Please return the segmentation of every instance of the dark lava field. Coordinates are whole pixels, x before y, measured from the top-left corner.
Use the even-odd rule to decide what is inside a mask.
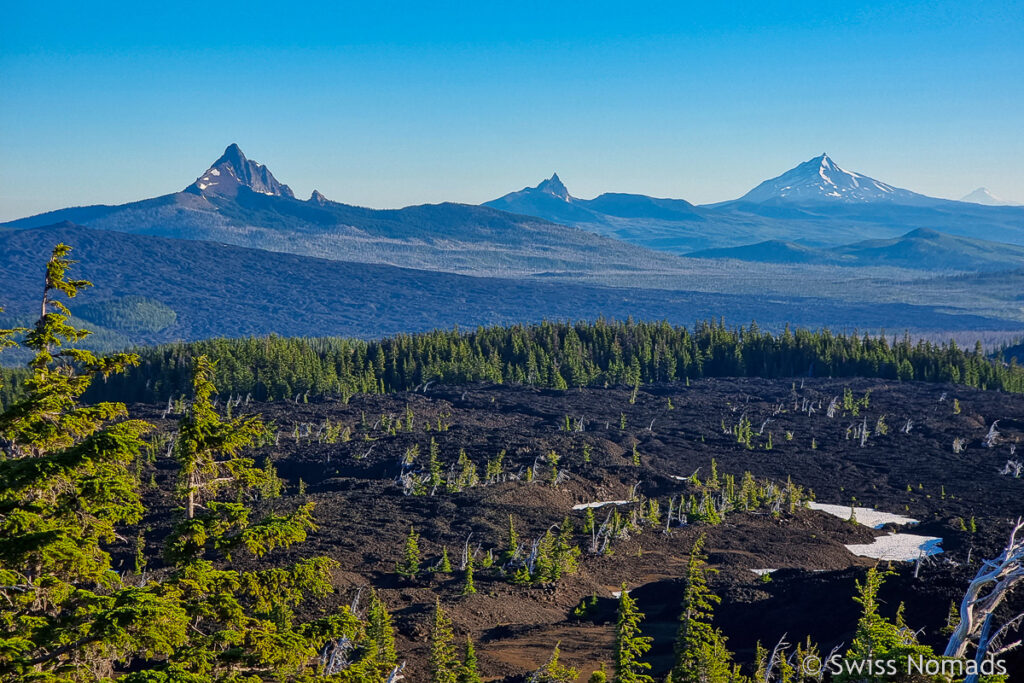
[[[1011,521],[1024,513],[1024,479],[1001,473],[1024,437],[1024,396],[945,385],[860,379],[824,380],[713,379],[629,388],[550,390],[501,385],[429,386],[427,392],[355,396],[347,403],[333,399],[237,405],[234,414],[259,413],[277,429],[277,443],[252,452],[258,464],[268,457],[284,482],[284,494],[260,505],[283,510],[313,500],[318,528],[307,541],[276,557],[279,562],[322,553],[338,560],[336,604],[350,604],[361,588],[374,587],[394,614],[400,659],[408,660],[407,680],[425,681],[429,623],[436,594],[450,615],[458,635],[474,637],[485,680],[516,682],[545,662],[560,641],[563,663],[580,668],[582,681],[603,662],[610,665],[616,592],[626,582],[645,614],[644,632],[656,639],[649,657],[655,676],[668,670],[677,626],[681,580],[694,539],[705,532],[710,565],[718,569],[711,586],[723,598],[714,618],[748,671],[756,641],[771,645],[784,635],[794,644],[810,636],[826,650],[850,641],[860,609],[852,599],[856,582],[877,560],[853,555],[845,545],[870,543],[895,527],[876,529],[808,508],[729,512],[719,524],[666,522],[669,506],[694,493],[691,476],[734,475],[738,483],[746,471],[784,486],[789,479],[822,503],[873,508],[921,521],[900,531],[942,538],[942,552],[919,562],[897,562],[882,592],[884,616],[892,618],[903,601],[907,622],[940,651],[946,639],[941,633],[951,601],[958,601],[982,557],[993,557],[1005,544]],[[552,585],[514,585],[498,559],[507,546],[510,515],[521,541],[527,543],[570,518],[581,554],[578,570]],[[583,532],[587,512],[574,505],[619,500],[592,510],[598,526],[615,510],[639,523],[598,553],[591,552],[592,534]],[[455,492],[445,486],[406,491],[399,476],[426,478],[431,438],[447,480],[474,466],[479,480]],[[411,525],[419,535],[424,569],[434,566],[447,547],[454,571],[404,579],[395,570]],[[147,535],[153,555],[174,517],[170,498],[149,490]],[[129,412],[172,431],[177,416],[164,414],[165,406],[133,405]],[[459,561],[467,544],[474,556],[476,594],[464,595]],[[162,452],[150,468],[162,491],[173,490],[174,467]],[[661,517],[657,526],[633,511],[647,510],[656,499]],[[486,464],[503,450],[506,456],[487,484]],[[573,609],[593,595],[597,602],[580,618]],[[764,580],[753,569],[775,570]]]

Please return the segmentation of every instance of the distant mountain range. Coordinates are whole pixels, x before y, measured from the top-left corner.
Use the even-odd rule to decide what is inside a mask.
[[[484,204],[490,207],[569,224],[642,246],[680,254],[708,248],[734,247],[772,240],[778,240],[820,247],[834,247],[865,239],[894,238],[913,229],[924,228],[970,238],[1024,244],[1024,207],[994,206],[935,198],[915,193],[841,168],[825,153],[763,183],[736,200],[696,206],[684,200],[656,198],[643,195],[606,193],[590,200],[573,197],[557,175],[535,187],[528,187]]]
[[[331,201],[315,189],[308,200],[301,200],[265,166],[247,158],[234,143],[213,164],[182,191],[123,205],[74,207],[12,221],[0,228],[31,228],[67,221],[92,228],[183,239],[197,239],[346,261],[386,264],[464,274],[516,276],[559,273],[687,272],[687,265],[670,256],[779,241],[811,248],[802,256],[815,263],[831,263],[836,254],[814,252],[813,248],[830,250],[867,239],[892,239],[916,229],[934,230],[965,238],[1024,244],[1024,207],[988,205],[931,198],[841,168],[825,153],[760,184],[737,200],[698,207],[684,200],[609,192],[590,199],[574,198],[558,175],[480,206],[447,203],[392,210],[375,210]],[[778,256],[788,263],[802,262],[796,253]],[[868,264],[865,254],[856,263]],[[752,251],[767,253],[764,246]]]
[[[975,271],[1011,270],[1024,268],[1024,246],[1013,245],[953,236],[926,229],[917,229],[897,238],[865,241],[832,248],[816,248],[796,243],[774,240],[739,247],[703,250],[688,255],[695,258],[720,258],[767,263],[810,264],[848,266],[877,266],[886,265],[911,269]]]
[[[737,200],[708,206],[636,194],[606,193],[592,199],[574,198],[558,176],[485,205],[442,204],[379,211],[332,201],[316,190],[304,201],[269,171],[233,145],[182,191],[123,205],[74,207],[0,225],[0,305],[8,309],[3,320],[28,322],[36,309],[41,265],[53,243],[63,240],[75,247],[82,274],[99,285],[76,311],[98,334],[90,341],[99,347],[240,334],[345,334],[370,337],[405,331],[551,318],[644,317],[683,323],[710,316],[726,316],[731,321],[898,330],[989,330],[997,341],[1024,327],[1019,295],[1024,287],[1024,247],[992,241],[1024,241],[1024,208],[935,200],[842,169],[824,154],[764,183]],[[941,231],[915,222],[947,226]]]
[[[180,192],[117,206],[95,206],[68,208],[10,222],[0,226],[15,229],[39,227],[65,221],[98,229],[183,239],[196,239],[339,260],[386,264],[475,275],[520,275],[552,271],[589,272],[597,270],[677,269],[680,265],[670,256],[538,218],[506,213],[493,208],[451,203],[407,207],[399,210],[376,210],[332,202],[315,190],[307,201],[296,199],[288,186],[279,182],[265,166],[249,160],[234,143],[197,180]]]

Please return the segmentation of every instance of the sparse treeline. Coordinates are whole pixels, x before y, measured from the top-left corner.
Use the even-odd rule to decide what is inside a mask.
[[[89,400],[163,401],[189,392],[192,359],[204,354],[217,362],[215,382],[223,393],[250,395],[257,400],[383,392],[410,390],[429,382],[454,383],[477,381],[525,384],[557,388],[640,383],[724,376],[790,377],[795,376],[848,377],[853,376],[960,383],[973,387],[1024,392],[1024,370],[1016,365],[991,361],[979,346],[968,352],[952,342],[940,345],[903,339],[788,328],[780,334],[765,333],[755,326],[732,328],[714,320],[698,323],[693,330],[661,323],[599,321],[591,323],[550,323],[483,328],[470,332],[445,331],[399,336],[373,342],[339,338],[297,338],[267,337],[171,344],[140,351],[141,365],[92,388]]]

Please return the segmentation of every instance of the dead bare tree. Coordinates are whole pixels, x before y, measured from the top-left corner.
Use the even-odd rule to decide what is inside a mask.
[[[992,448],[997,444],[1000,434],[997,429],[998,421],[992,422],[992,424],[988,433],[983,441],[985,447]]]
[[[838,396],[832,398],[827,410],[827,417],[834,418],[838,411],[839,407],[838,400]]]
[[[464,546],[461,557],[460,566],[460,570],[465,571],[469,561],[470,555],[470,539],[472,536],[471,532],[467,537]]]
[[[1024,469],[1024,463],[1018,460],[1008,460],[1004,468],[1001,472],[1002,475],[1008,475],[1016,478],[1020,478]]]
[[[405,670],[406,662],[404,661],[394,667],[389,675],[387,679],[387,683],[396,683],[401,680],[405,680],[405,678],[401,672]]]
[[[344,636],[336,640],[328,641],[321,653],[320,662],[322,670],[324,675],[329,676],[347,670],[351,664],[348,658],[349,652],[355,648],[355,644],[348,637]]]
[[[790,644],[785,641],[786,634],[783,634],[773,649],[767,662],[764,671],[763,683],[772,683],[773,679],[773,672],[777,661],[781,661],[785,656],[785,651],[789,648]]]
[[[1018,518],[1010,534],[1009,541],[999,556],[991,560],[985,560],[967,589],[959,609],[960,622],[951,636],[944,653],[948,657],[963,659],[969,645],[976,641],[975,661],[980,663],[988,657],[996,657],[1020,645],[1020,639],[1004,644],[1003,640],[1024,620],[1024,613],[1006,621],[998,627],[994,624],[994,613],[1011,591],[1024,581],[1024,518]],[[974,676],[966,678],[965,683],[972,683],[978,679]]]

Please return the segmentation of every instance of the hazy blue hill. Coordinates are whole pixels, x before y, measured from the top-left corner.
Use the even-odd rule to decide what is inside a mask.
[[[473,277],[371,264],[335,261],[192,240],[181,240],[97,230],[66,224],[0,233],[0,282],[0,305],[7,309],[2,321],[29,321],[36,311],[44,262],[58,240],[73,246],[78,275],[97,284],[72,303],[103,335],[97,341],[108,345],[125,341],[143,343],[276,333],[284,335],[339,335],[370,337],[432,329],[558,319],[628,318],[664,319],[681,324],[719,316],[738,322],[758,321],[763,327],[779,329],[787,322],[812,327],[955,330],[1020,328],[1007,321],[976,315],[951,315],[931,307],[861,301],[850,303],[821,298],[715,294],[703,292],[598,287],[562,282]]]
[[[829,249],[816,248],[784,241],[768,241],[739,247],[696,251],[687,255],[694,258],[727,259],[766,263],[791,264],[795,263],[869,267],[888,266],[911,269],[977,271],[999,271],[1014,270],[1024,267],[1024,247],[1020,246],[948,235],[933,230],[917,229],[897,238],[869,240]]]
[[[591,211],[607,215],[625,218],[646,218],[665,221],[701,221],[705,219],[691,203],[684,200],[656,198],[644,195],[620,193],[604,193],[591,200],[576,200]]]
[[[904,205],[892,203],[834,204],[802,204],[776,200],[762,203],[732,202],[706,207],[722,220],[733,220],[759,225],[762,231],[782,234],[785,239],[799,239],[825,246],[833,246],[854,241],[857,237],[874,239],[896,237],[914,229],[931,229],[958,236],[1024,245],[1024,207],[988,206],[945,200],[935,200],[927,206]]]
[[[693,258],[730,259],[756,262],[794,264],[834,264],[844,262],[838,256],[827,250],[779,240],[770,240],[754,244],[737,247],[701,250],[687,254]]]
[[[875,265],[896,265],[901,267],[976,271],[989,270],[1010,270],[1024,267],[1024,247],[1021,246],[955,236],[928,229],[917,229],[895,239],[866,241],[836,249],[832,252],[856,258],[858,262]]]

